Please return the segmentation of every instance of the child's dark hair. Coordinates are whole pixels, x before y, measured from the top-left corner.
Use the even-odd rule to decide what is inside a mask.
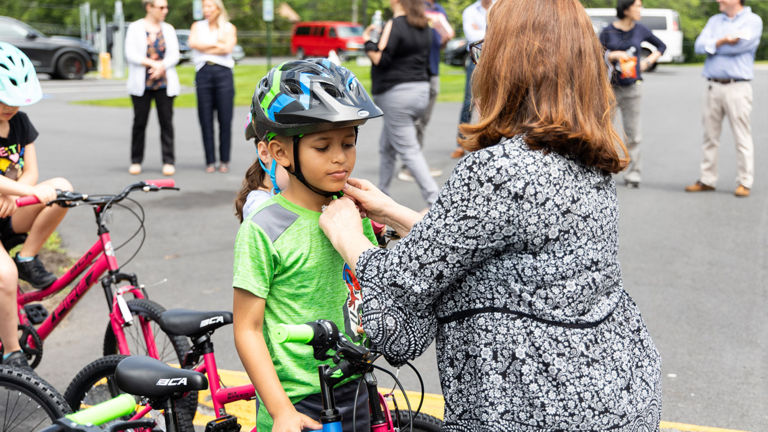
[[[246,172],[244,180],[234,202],[235,210],[235,215],[240,221],[242,224],[244,217],[243,210],[248,194],[253,190],[261,188],[266,188],[265,181],[267,174],[262,168],[259,162],[258,154],[253,163]]]

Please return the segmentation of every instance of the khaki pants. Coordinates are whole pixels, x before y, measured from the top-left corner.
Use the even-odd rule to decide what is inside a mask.
[[[621,110],[623,133],[624,131],[624,143],[629,153],[630,162],[627,168],[624,178],[626,182],[641,182],[642,178],[642,166],[641,141],[642,141],[640,112],[642,99],[641,82],[623,87],[614,87],[614,91],[617,103],[617,108]],[[614,123],[616,123],[616,116],[614,112]]]
[[[701,163],[701,170],[700,181],[709,186],[715,187],[718,177],[718,154],[723,117],[727,115],[734,137],[736,148],[737,176],[736,181],[747,188],[751,188],[754,180],[754,147],[751,132],[750,116],[752,109],[753,94],[751,84],[747,81],[724,84],[709,81],[704,96],[703,121],[704,130],[703,159]]]

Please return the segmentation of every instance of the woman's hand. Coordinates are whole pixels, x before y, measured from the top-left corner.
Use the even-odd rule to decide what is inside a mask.
[[[159,61],[155,61],[151,68],[149,70],[149,78],[152,80],[156,80],[160,78],[165,75],[165,67],[162,62],[158,60]]]
[[[611,62],[619,61],[621,60],[626,61],[631,59],[632,57],[628,55],[625,51],[611,51],[608,57]]]
[[[317,430],[322,429],[322,425],[318,422],[305,415],[300,413],[293,408],[283,413],[275,416],[272,431],[275,432],[300,432],[306,429]]]
[[[342,198],[332,201],[324,210],[319,220],[319,224],[327,236],[335,246],[338,244],[338,239],[351,233],[363,233],[362,222],[359,210],[351,199],[343,196]]]
[[[12,216],[16,212],[17,208],[15,201],[16,197],[14,196],[8,196],[2,195],[0,198],[0,218],[4,218]]]
[[[370,40],[370,34],[372,30],[380,27],[373,24],[370,24],[364,31],[362,35],[363,40],[363,44],[364,43]]]
[[[387,210],[390,210],[398,204],[368,181],[354,178],[349,178],[343,192],[355,201],[363,212],[364,211],[371,220],[383,224],[389,223],[386,219]]]

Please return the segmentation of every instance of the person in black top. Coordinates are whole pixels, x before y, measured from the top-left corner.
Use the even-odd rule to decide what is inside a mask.
[[[419,144],[416,123],[428,107],[430,86],[428,73],[430,48],[432,37],[422,0],[389,0],[394,16],[385,25],[377,42],[371,41],[370,35],[375,26],[369,26],[363,34],[366,52],[373,64],[371,73],[373,98],[384,114],[384,126],[380,140],[381,155],[379,188],[386,193],[394,176],[396,159],[399,155],[404,165],[412,174],[428,206],[437,201],[438,187],[432,176]]]
[[[651,67],[666,50],[666,45],[644,25],[640,23],[642,6],[642,0],[617,0],[617,20],[604,28],[599,37],[602,44],[606,48],[605,60],[610,65],[612,73],[612,82],[618,106],[622,113],[625,142],[631,161],[624,178],[628,188],[636,188],[640,186],[642,164],[640,148],[641,137],[640,126],[640,116],[642,72]],[[640,61],[641,44],[645,40],[656,47],[658,50]]]

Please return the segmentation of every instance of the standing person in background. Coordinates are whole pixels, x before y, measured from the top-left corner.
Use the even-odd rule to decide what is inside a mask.
[[[193,52],[193,60],[196,70],[196,83],[199,121],[203,138],[206,162],[205,173],[215,173],[216,156],[214,138],[213,111],[217,112],[219,127],[219,171],[226,174],[229,170],[231,139],[231,130],[235,92],[234,88],[233,69],[235,62],[232,56],[232,51],[237,42],[236,27],[230,23],[227,12],[221,0],[203,0],[204,20],[196,22],[192,25],[189,38],[189,45]]]
[[[363,33],[366,53],[372,62],[371,76],[373,100],[384,113],[384,125],[380,139],[380,189],[387,193],[395,172],[396,159],[399,155],[405,167],[413,176],[428,207],[436,201],[438,194],[438,186],[432,177],[418,141],[416,124],[428,107],[430,88],[428,70],[429,53],[432,36],[424,10],[423,0],[389,0],[394,17],[385,24],[378,42],[370,41],[370,35],[375,26],[371,25]]]
[[[605,58],[611,69],[613,90],[616,96],[617,106],[621,110],[625,145],[629,151],[630,163],[624,177],[627,188],[636,188],[640,187],[642,166],[641,151],[641,123],[640,119],[642,73],[654,64],[666,49],[666,45],[640,22],[642,9],[642,0],[617,0],[617,20],[605,27],[600,35],[600,41],[606,50]],[[649,42],[658,49],[643,60],[639,60],[642,42]]]
[[[428,72],[430,84],[429,101],[427,108],[415,123],[417,131],[417,139],[422,150],[424,146],[424,132],[430,120],[436,99],[440,92],[440,78],[439,74],[440,60],[440,51],[447,44],[448,39],[443,40],[436,29],[432,27],[432,42],[430,46]],[[425,12],[442,14],[447,19],[447,14],[444,8],[436,2],[432,0],[424,0],[424,4]],[[404,167],[398,175],[398,179],[405,181],[414,181],[412,174]],[[428,170],[433,177],[438,177],[443,174],[441,169],[431,168]]]
[[[163,166],[162,173],[167,176],[173,175],[175,171],[173,113],[173,98],[180,94],[180,85],[175,67],[179,60],[179,44],[174,27],[164,22],[168,11],[168,0],[141,0],[146,13],[146,17],[130,24],[126,33],[125,48],[125,56],[129,65],[129,73],[127,81],[127,90],[131,96],[134,110],[134,118],[132,131],[131,164],[129,168],[129,174],[137,175],[141,173],[145,144],[145,132],[151,106],[151,100],[155,100],[161,131],[161,142]]]
[[[707,55],[702,75],[708,80],[704,97],[703,118],[704,132],[703,159],[700,167],[701,173],[698,181],[684,190],[688,192],[714,191],[718,177],[717,166],[718,150],[723,118],[727,114],[734,137],[737,154],[737,188],[734,193],[738,197],[749,197],[754,178],[754,148],[751,132],[751,117],[753,94],[750,82],[754,77],[753,66],[763,27],[761,18],[744,5],[744,0],[718,0],[720,13],[711,18],[695,42],[695,53]]]
[[[467,40],[467,47],[473,43],[484,39],[486,31],[486,19],[488,10],[494,1],[491,0],[479,0],[463,10],[462,17],[464,34]],[[476,66],[472,61],[468,61],[466,65],[466,79],[464,100],[459,120],[459,126],[470,123],[472,114],[472,76]],[[457,135],[457,148],[450,154],[451,158],[461,158],[465,153],[465,149],[459,144],[458,140],[463,138],[460,132]]]

